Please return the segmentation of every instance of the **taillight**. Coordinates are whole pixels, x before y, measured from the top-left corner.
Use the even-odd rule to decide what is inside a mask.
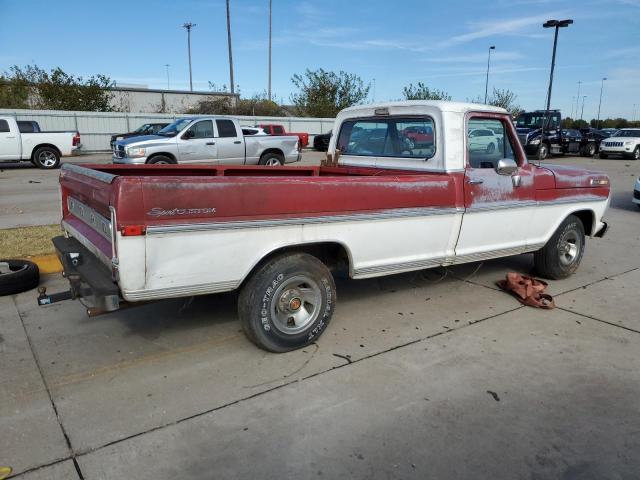
[[[80,133],[78,132],[76,132],[72,140],[72,146],[78,146],[80,143]]]
[[[146,226],[142,225],[131,225],[127,226],[122,226],[121,231],[122,236],[140,236],[145,235],[146,231]]]

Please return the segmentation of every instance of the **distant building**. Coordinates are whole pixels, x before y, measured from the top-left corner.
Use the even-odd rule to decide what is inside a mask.
[[[142,113],[184,113],[203,100],[213,100],[223,98],[230,98],[234,107],[240,95],[223,92],[189,91],[143,88],[143,86],[130,86],[120,85],[109,89],[113,94],[111,104],[116,111]]]

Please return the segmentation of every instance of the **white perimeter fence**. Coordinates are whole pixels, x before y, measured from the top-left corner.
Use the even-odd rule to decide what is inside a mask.
[[[171,114],[127,113],[123,112],[100,112],[4,109],[0,109],[0,115],[9,115],[14,116],[19,120],[34,120],[38,122],[42,131],[80,131],[83,152],[93,152],[110,151],[110,135],[133,131],[142,124],[173,120],[189,115]],[[250,126],[269,123],[282,124],[288,132],[309,132],[311,146],[315,135],[328,132],[333,127],[334,119],[330,118],[278,117],[242,116],[231,116],[238,119],[241,125]]]

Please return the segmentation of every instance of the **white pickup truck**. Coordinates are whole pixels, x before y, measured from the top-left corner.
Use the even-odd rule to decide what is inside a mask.
[[[21,133],[15,117],[9,116],[0,116],[0,162],[30,161],[36,166],[43,169],[54,169],[59,167],[61,157],[71,155],[81,147],[79,132],[68,131],[52,132],[41,132]]]
[[[157,134],[120,140],[116,142],[113,148],[113,163],[124,164],[237,164],[276,166],[301,160],[301,148],[298,136],[245,135],[241,126],[236,119],[217,116],[182,117],[161,130]]]
[[[575,273],[583,256],[587,236],[603,237],[608,225],[602,220],[611,195],[608,176],[576,167],[529,164],[507,110],[483,105],[445,102],[413,101],[354,107],[343,111],[336,118],[326,161],[322,166],[291,167],[166,165],[140,168],[114,165],[64,165],[61,176],[63,227],[67,235],[52,239],[72,288],[65,295],[40,293],[39,304],[85,296],[92,301],[91,315],[153,300],[239,290],[238,315],[248,338],[266,350],[280,352],[302,347],[316,340],[328,325],[337,303],[333,272],[340,269],[354,279],[366,278],[532,252],[538,274],[555,280]],[[494,132],[491,142],[478,146],[470,134],[482,130]],[[418,131],[429,133],[419,137],[413,135]]]

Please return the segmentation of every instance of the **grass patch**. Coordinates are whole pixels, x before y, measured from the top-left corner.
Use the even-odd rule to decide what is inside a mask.
[[[54,249],[51,240],[54,236],[58,236],[62,234],[60,225],[52,225],[14,228],[0,230],[0,258],[7,259],[54,253]]]

